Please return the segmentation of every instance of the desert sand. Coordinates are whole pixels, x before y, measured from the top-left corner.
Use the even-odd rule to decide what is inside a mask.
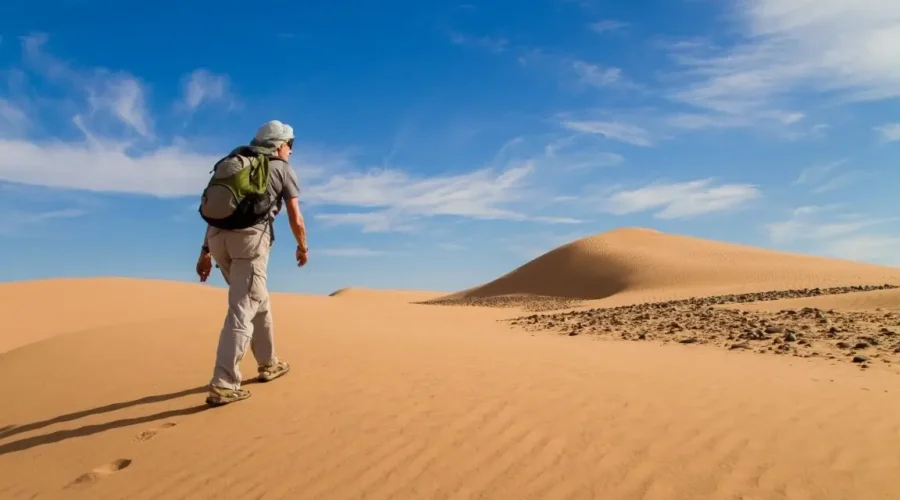
[[[0,337],[0,385],[8,403],[0,406],[0,498],[74,498],[507,499],[900,499],[900,397],[893,351],[900,269],[783,253],[638,229],[612,231],[563,246],[491,282],[454,294],[353,289],[333,296],[273,294],[278,351],[293,367],[289,375],[267,384],[246,381],[251,399],[214,409],[203,404],[227,291],[206,285],[130,279],[65,279],[0,284],[0,309],[7,321]],[[256,374],[250,354],[241,365],[245,374]],[[839,342],[867,343],[867,347],[836,347]]]

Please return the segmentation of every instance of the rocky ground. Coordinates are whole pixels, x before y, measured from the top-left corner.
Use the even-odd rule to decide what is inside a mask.
[[[875,363],[900,366],[900,313],[889,311],[850,312],[809,308],[782,310],[778,312],[761,312],[730,309],[722,305],[885,289],[898,287],[893,285],[763,292],[642,304],[612,308],[583,310],[550,314],[536,314],[505,320],[517,327],[530,331],[554,331],[572,336],[581,335],[596,335],[604,338],[640,341],[675,342],[685,344],[707,344],[729,349],[747,350],[765,354],[786,355],[806,358],[818,357],[855,363],[866,369]]]
[[[543,296],[494,296],[496,297],[452,299],[445,299],[417,302],[418,304],[456,306],[474,306],[508,308],[520,308],[526,311],[536,312],[576,308],[583,304],[582,300]]]

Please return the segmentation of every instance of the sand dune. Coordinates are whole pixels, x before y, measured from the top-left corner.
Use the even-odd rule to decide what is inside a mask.
[[[871,369],[836,359],[759,355],[753,350],[723,350],[708,345],[608,340],[592,335],[561,336],[548,329],[524,331],[506,322],[525,313],[521,308],[445,307],[409,304],[420,292],[349,290],[335,297],[273,294],[278,351],[293,365],[292,373],[267,385],[246,381],[252,398],[223,408],[208,409],[203,400],[225,304],[225,290],[192,284],[100,279],[13,283],[0,286],[0,303],[14,334],[0,336],[0,389],[10,404],[0,404],[0,499],[51,498],[280,498],[301,499],[386,498],[635,499],[821,499],[900,498],[900,430],[897,373],[873,363]],[[620,286],[628,300],[646,300],[673,292],[698,294],[742,280],[767,290],[786,285],[822,286],[896,281],[895,269],[781,254],[632,229],[578,242],[491,284],[492,290],[598,298]],[[703,329],[711,298],[678,309],[684,328]],[[801,300],[846,300],[862,307],[871,296],[887,304],[895,290]],[[658,306],[644,306],[628,313],[646,327],[660,321]],[[595,280],[610,275],[621,284],[605,288]],[[245,374],[256,373],[250,354],[241,366]],[[608,314],[602,320],[615,327],[624,315]],[[593,262],[615,263],[604,269],[582,267]],[[706,247],[701,257],[684,254]],[[569,282],[542,272],[565,274]]]
[[[624,228],[581,239],[555,249],[488,283],[442,297],[438,300],[477,299],[507,295],[542,296],[589,300],[605,299],[619,295],[631,302],[639,302],[651,297],[656,301],[700,294],[711,295],[769,290],[868,284],[900,283],[900,269],[856,262],[776,251],[672,234],[641,228]]]

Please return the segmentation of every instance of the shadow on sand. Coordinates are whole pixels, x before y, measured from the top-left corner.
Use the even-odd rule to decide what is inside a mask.
[[[184,408],[168,410],[143,416],[115,420],[103,423],[82,426],[74,429],[61,430],[45,434],[30,437],[7,443],[0,444],[0,456],[10,453],[26,450],[37,446],[55,443],[69,439],[88,436],[110,430],[175,417],[195,414],[211,408],[205,403]],[[124,402],[115,403],[95,408],[62,415],[46,420],[18,426],[8,426],[0,429],[0,440],[4,440],[16,435],[33,431],[49,426],[100,414],[112,412],[145,404],[157,403],[205,393],[207,389],[206,385],[190,389],[166,394],[155,395]],[[251,385],[257,383],[256,378],[245,382],[241,385]]]

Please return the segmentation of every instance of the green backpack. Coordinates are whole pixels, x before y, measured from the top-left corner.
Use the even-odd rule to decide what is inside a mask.
[[[202,218],[211,226],[223,229],[238,229],[250,227],[267,219],[274,200],[267,199],[270,165],[268,156],[252,148],[242,147],[234,150],[227,156],[216,163],[211,172],[212,176],[207,186],[202,193],[199,210]]]

